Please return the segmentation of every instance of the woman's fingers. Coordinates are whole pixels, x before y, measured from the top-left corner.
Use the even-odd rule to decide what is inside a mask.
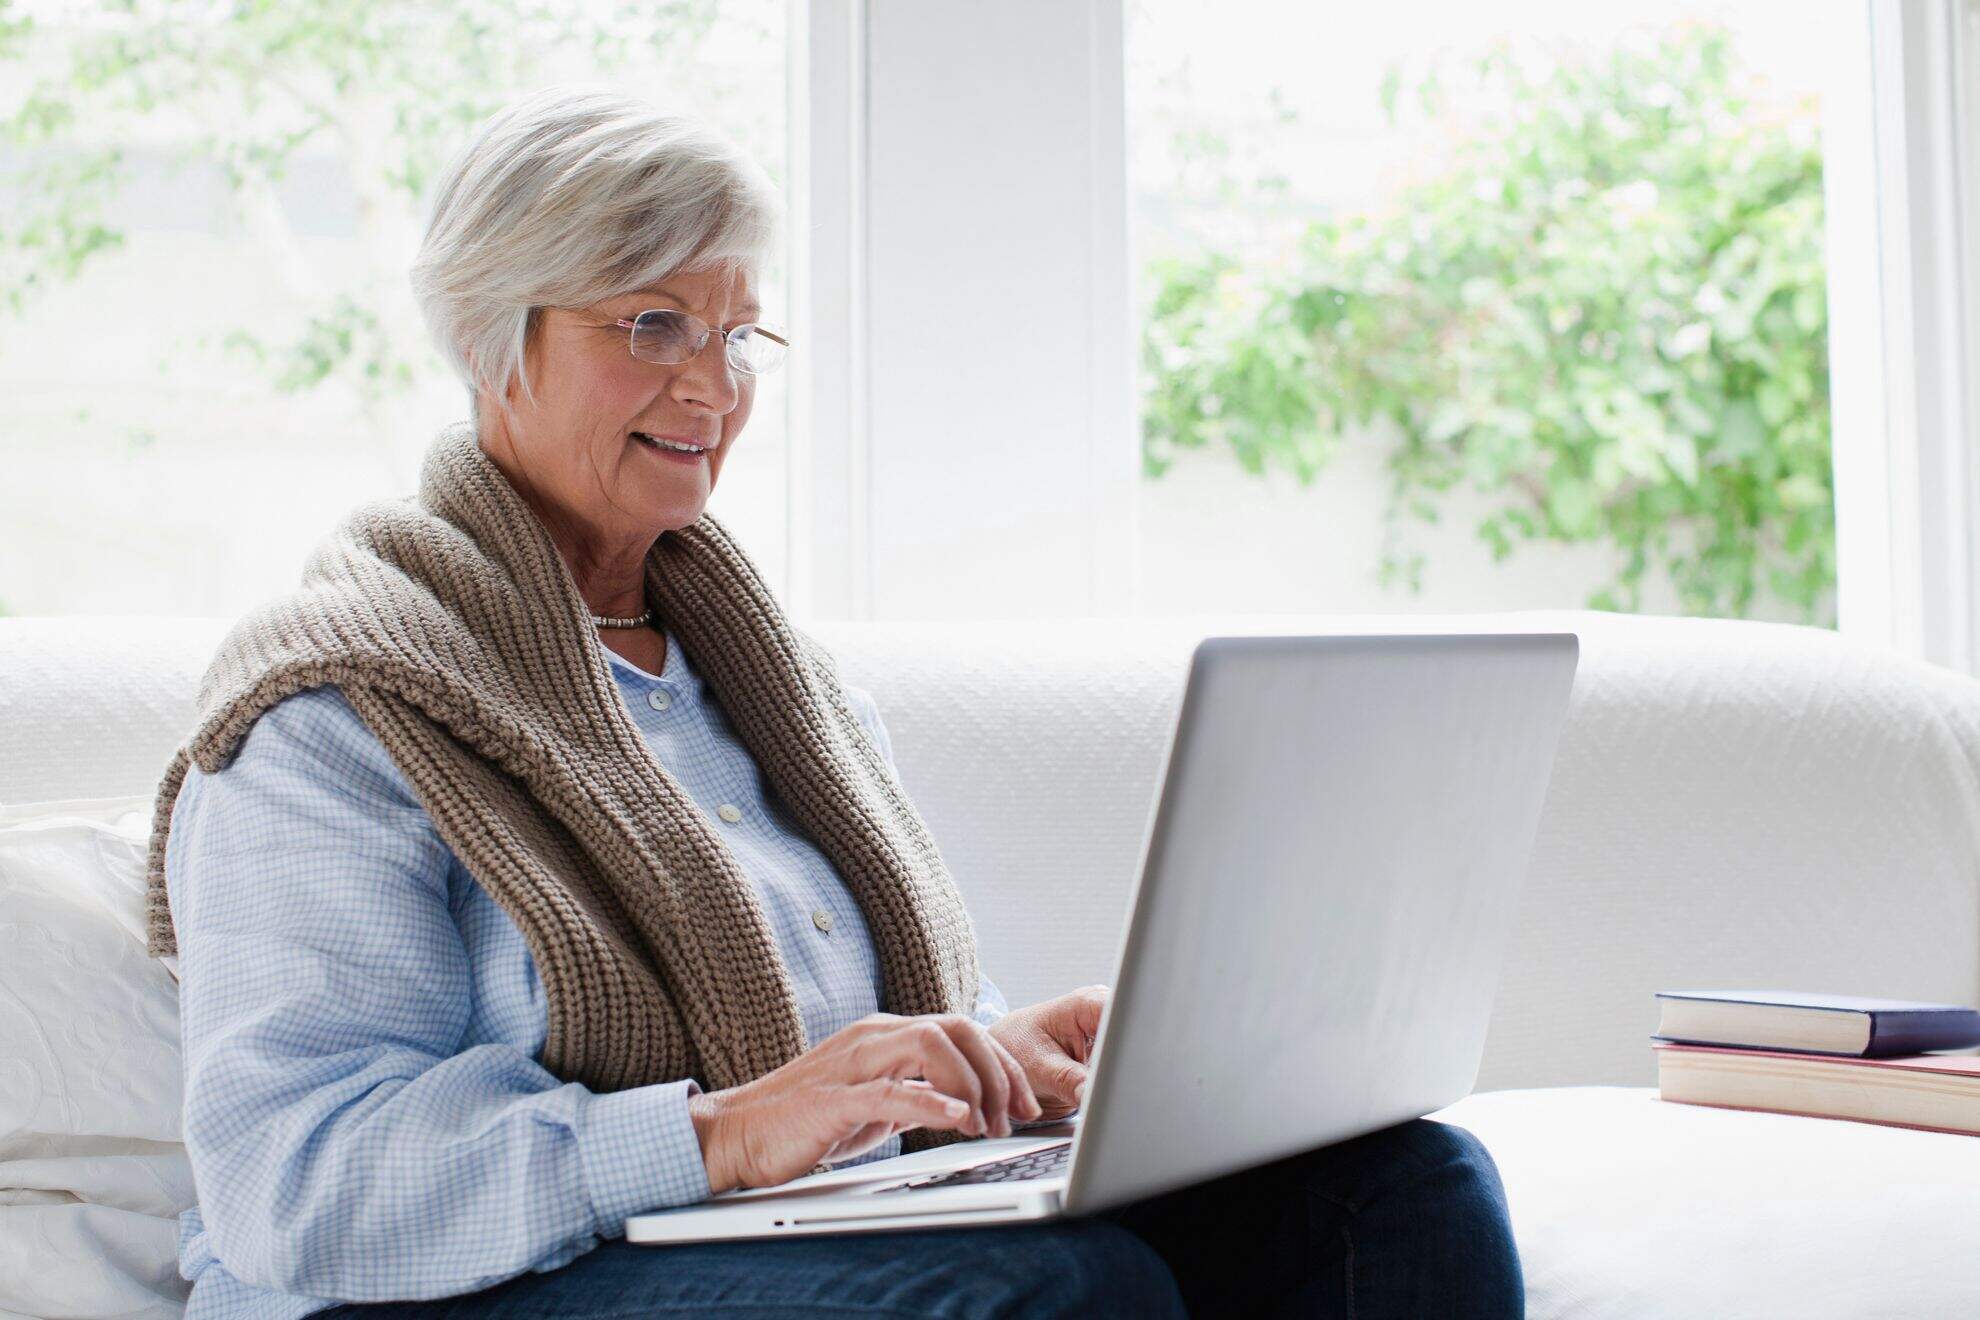
[[[1077,1105],[1083,1101],[1083,1092],[1089,1076],[1087,1067],[1076,1060],[1068,1059],[1057,1066],[1054,1075],[1054,1084],[1059,1094],[1070,1104]]]
[[[1055,1014],[1058,1037],[1062,1046],[1070,1056],[1082,1062],[1089,1061],[1111,988],[1104,985],[1090,985],[1071,991],[1060,998],[1065,1010],[1062,1014]]]
[[[970,1123],[963,1125],[963,1131],[984,1131],[984,1086],[976,1066],[934,1016],[906,1017],[872,1043],[884,1065],[867,1072],[868,1077],[880,1072],[895,1078],[917,1075],[945,1094],[966,1101],[970,1110]]]
[[[979,1022],[957,1015],[942,1015],[932,1019],[945,1030],[974,1068],[983,1088],[982,1110],[985,1136],[1010,1136],[1009,1118],[1012,1084],[996,1046]]]
[[[846,1031],[848,1048],[843,1057],[843,1082],[855,1087],[874,1078],[925,1078],[927,1086],[969,1105],[968,1122],[942,1125],[989,1137],[1009,1135],[1012,1117],[1035,1118],[1044,1112],[1021,1063],[981,1023],[960,1014],[904,1016],[873,1014]]]
[[[906,1079],[880,1078],[849,1088],[847,1093],[853,1101],[857,1117],[869,1123],[876,1121],[943,1129],[966,1128],[974,1122],[972,1105],[935,1087]]]
[[[1010,1112],[1018,1119],[1033,1120],[1041,1116],[1042,1108],[1023,1067],[1012,1053],[995,1034],[985,1029],[984,1035],[1000,1058],[1011,1084]]]

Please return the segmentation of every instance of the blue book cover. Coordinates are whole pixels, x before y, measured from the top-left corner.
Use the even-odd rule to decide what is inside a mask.
[[[1665,1004],[1664,1020],[1653,1039],[1673,1042],[1881,1058],[1980,1046],[1980,1012],[1968,1006],[1845,995],[1771,990],[1658,991],[1656,998]],[[1673,1017],[1690,1026],[1690,1030],[1671,1030]],[[1669,1001],[1683,1001],[1675,1013]]]

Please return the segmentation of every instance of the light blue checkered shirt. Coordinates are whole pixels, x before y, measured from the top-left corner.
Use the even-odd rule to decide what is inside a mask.
[[[187,1319],[298,1317],[338,1303],[427,1299],[469,1293],[528,1271],[552,1271],[623,1231],[629,1214],[702,1200],[710,1193],[686,1101],[698,1088],[691,1078],[604,1095],[558,1080],[536,1060],[548,1032],[543,989],[522,932],[445,846],[404,777],[338,690],[321,688],[291,696],[261,716],[223,773],[190,772],[174,809],[166,869],[180,955],[186,1141],[200,1203],[180,1216],[180,1273],[193,1282]],[[657,757],[723,833],[770,920],[813,1042],[880,1008],[883,981],[861,910],[834,868],[777,801],[724,714],[672,640],[658,677],[611,656],[613,677]],[[891,765],[891,746],[871,695],[848,687],[849,698]],[[988,1024],[1007,1007],[986,975],[974,1016]],[[855,1162],[898,1154],[897,1136]]]

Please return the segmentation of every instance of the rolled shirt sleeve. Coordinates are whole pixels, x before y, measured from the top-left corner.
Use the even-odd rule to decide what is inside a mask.
[[[465,1041],[475,1001],[468,950],[450,902],[449,868],[459,866],[383,749],[333,688],[291,696],[261,717],[227,770],[189,775],[174,812],[166,867],[180,950],[181,1025],[186,1069],[185,1140],[213,1253],[229,1274],[249,1285],[346,1301],[416,1300],[471,1292],[530,1270],[551,1270],[622,1231],[630,1213],[706,1199],[709,1187],[687,1106],[697,1087],[690,1078],[603,1095],[557,1079],[516,1043]]]

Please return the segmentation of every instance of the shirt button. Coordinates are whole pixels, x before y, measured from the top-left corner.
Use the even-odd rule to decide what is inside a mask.
[[[665,711],[671,706],[671,698],[663,691],[656,689],[649,693],[647,700],[650,707],[657,711]]]
[[[725,803],[718,806],[717,813],[723,821],[733,823],[739,821],[742,814],[739,808],[732,804]]]
[[[831,913],[823,908],[813,911],[812,920],[815,926],[822,932],[829,932],[833,924],[833,919]]]

